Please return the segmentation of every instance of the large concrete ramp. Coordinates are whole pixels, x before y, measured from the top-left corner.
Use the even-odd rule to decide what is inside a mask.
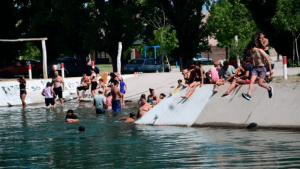
[[[222,97],[222,95],[230,85],[221,86],[218,93],[214,94],[212,93],[213,85],[206,85],[202,88],[198,88],[192,96],[188,99],[182,99],[180,96],[186,92],[186,88],[171,97],[164,100],[156,106],[135,123],[137,124],[168,125],[203,126],[203,127],[216,126],[246,127],[251,123],[255,123],[262,128],[300,128],[300,106],[299,102],[300,90],[300,84],[271,84],[274,88],[274,95],[270,100],[267,90],[255,84],[254,87],[251,102],[242,97],[242,93],[247,93],[250,85],[239,86],[226,97]]]
[[[220,96],[224,93],[228,86],[222,86],[219,91],[214,97],[212,101],[208,102],[204,109],[195,122],[193,126],[246,126],[251,123],[257,123],[259,127],[298,127],[300,124],[300,103],[299,105],[300,85],[298,84],[274,84],[274,95],[270,100],[267,90],[257,85],[254,85],[254,88],[251,101],[246,100],[242,97],[242,93],[248,93],[249,85],[240,86],[229,95],[230,96],[222,97]]]
[[[187,89],[182,89],[172,96],[163,100],[151,110],[135,123],[138,124],[165,125],[180,125],[189,126],[193,125],[195,121],[202,111],[209,100],[212,96],[213,85],[207,85],[201,88],[197,87],[197,89],[194,93],[189,99],[184,99],[180,96],[184,95]]]

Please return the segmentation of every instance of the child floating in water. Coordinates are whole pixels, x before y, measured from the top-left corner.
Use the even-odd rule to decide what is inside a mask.
[[[54,90],[52,88],[52,83],[48,82],[46,86],[43,90],[41,94],[44,96],[45,96],[45,103],[47,108],[49,108],[49,106],[50,104],[54,106],[52,107],[56,107],[56,104],[54,98],[56,98],[56,96]]]

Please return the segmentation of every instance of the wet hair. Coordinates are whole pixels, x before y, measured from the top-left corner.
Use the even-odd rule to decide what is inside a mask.
[[[165,97],[167,96],[163,93],[159,94],[162,95],[164,97]]]
[[[92,69],[90,70],[95,72],[95,69]]]
[[[74,110],[70,109],[66,112],[68,113],[72,113],[73,115],[73,111]]]
[[[79,131],[85,131],[85,130],[84,126],[80,126],[79,129]]]
[[[47,82],[46,86],[49,87],[53,86],[52,85],[52,83],[51,82]]]
[[[180,80],[179,78],[178,82],[182,82],[181,78]]]
[[[133,113],[128,114],[130,115],[130,118],[134,117],[136,115]]]
[[[117,77],[115,73],[111,72],[109,75],[114,78]]]
[[[113,81],[114,85],[118,85],[119,83],[119,81],[115,80],[114,79],[114,83]]]
[[[98,93],[101,94],[103,93],[103,90],[99,90]]]
[[[140,98],[140,99],[144,99],[142,98],[146,99],[146,95],[144,94],[142,94]]]
[[[103,82],[105,81],[101,78],[100,77],[99,81]]]

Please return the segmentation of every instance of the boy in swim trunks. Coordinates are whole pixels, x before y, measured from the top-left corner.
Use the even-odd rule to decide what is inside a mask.
[[[248,49],[249,47],[251,54],[252,59],[253,57],[253,63],[254,67],[252,71],[252,75],[251,80],[249,87],[249,92],[247,93],[243,93],[242,95],[245,99],[250,100],[251,100],[252,92],[254,83],[257,77],[259,78],[258,82],[259,86],[260,86],[268,90],[269,98],[272,98],[273,94],[273,87],[271,86],[266,86],[263,82],[267,72],[264,61],[265,60],[268,62],[270,70],[270,73],[273,74],[273,72],[270,61],[267,55],[264,50],[260,49],[255,47],[255,43],[251,42],[248,46]]]
[[[114,81],[113,84],[114,82],[114,86],[111,90],[112,98],[112,110],[115,111],[121,111],[121,99],[123,94],[121,92],[119,88],[119,81]]]

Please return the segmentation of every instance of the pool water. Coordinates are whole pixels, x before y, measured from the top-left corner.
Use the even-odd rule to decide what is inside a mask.
[[[46,109],[43,104],[31,106],[24,110],[20,107],[12,107],[0,108],[0,168],[296,168],[300,167],[300,132],[276,131],[238,129],[220,129],[162,126],[143,126],[114,122],[119,118],[137,110],[134,105],[128,107],[121,113],[116,116],[108,117],[104,115],[97,115],[90,102],[83,103],[69,102],[64,107]],[[75,114],[79,117],[81,123],[67,124],[64,121],[67,109],[73,109]],[[78,126],[85,126],[86,132],[78,133]]]

